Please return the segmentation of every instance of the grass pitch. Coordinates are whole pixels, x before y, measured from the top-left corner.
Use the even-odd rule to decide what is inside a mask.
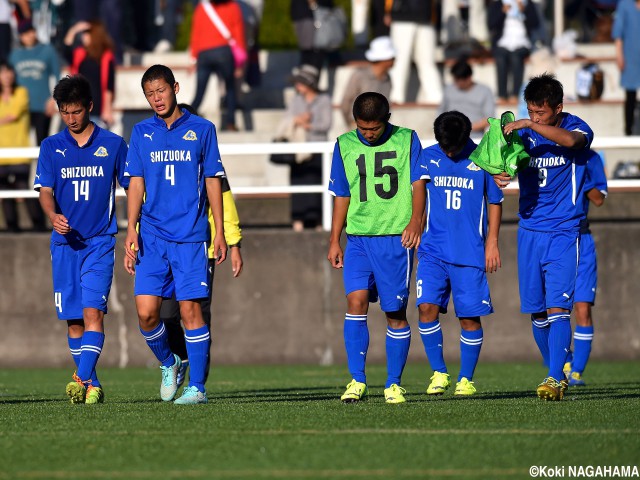
[[[210,404],[197,406],[179,406],[159,401],[160,370],[154,369],[101,369],[100,376],[105,389],[106,403],[99,405],[71,405],[63,392],[71,370],[0,370],[0,479],[112,479],[411,478],[481,479],[528,478],[530,466],[617,466],[640,465],[640,362],[590,363],[585,377],[588,387],[570,389],[563,402],[541,402],[535,395],[535,387],[546,373],[539,364],[492,364],[480,363],[474,380],[479,392],[471,398],[455,398],[451,389],[441,398],[424,395],[429,374],[425,365],[408,365],[403,377],[408,403],[388,406],[383,397],[385,366],[368,367],[370,399],[355,405],[342,405],[338,399],[350,379],[344,366],[327,367],[307,366],[215,367],[207,385]]]

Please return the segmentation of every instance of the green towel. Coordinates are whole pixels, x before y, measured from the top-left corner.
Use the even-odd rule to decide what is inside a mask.
[[[489,118],[488,121],[490,126],[488,131],[484,135],[479,145],[472,153],[469,158],[478,166],[493,175],[505,172],[511,176],[515,176],[519,170],[527,166],[530,158],[524,149],[524,145],[521,138],[515,130],[506,137],[503,133],[503,126],[507,123],[513,122],[515,118],[514,114],[509,111],[502,114],[501,119],[493,118]]]

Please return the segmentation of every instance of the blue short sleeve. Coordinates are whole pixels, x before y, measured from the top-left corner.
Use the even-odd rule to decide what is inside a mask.
[[[333,153],[331,170],[328,189],[332,195],[340,197],[350,197],[351,195],[342,157],[340,151],[338,142],[336,142]]]
[[[140,144],[140,130],[136,127],[134,127],[130,141],[130,146],[127,152],[124,175],[128,177],[144,177],[144,173],[138,145]]]

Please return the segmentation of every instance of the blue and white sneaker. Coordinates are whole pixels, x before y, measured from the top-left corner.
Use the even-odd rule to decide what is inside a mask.
[[[178,371],[177,380],[178,389],[183,384],[185,379],[187,370],[189,365],[189,361],[190,360],[186,359],[182,361],[181,365]]]
[[[183,391],[182,396],[175,400],[174,403],[180,405],[187,405],[204,404],[209,403],[205,392],[199,391],[197,387],[193,386],[186,386]]]
[[[162,379],[160,389],[160,393],[162,401],[169,401],[173,400],[178,389],[177,377],[182,363],[179,357],[175,354],[173,354],[174,358],[174,364],[168,367],[160,366],[162,373]]]

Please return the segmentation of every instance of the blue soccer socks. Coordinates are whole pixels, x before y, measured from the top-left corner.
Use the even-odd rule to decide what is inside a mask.
[[[367,322],[367,315],[356,315],[347,313],[345,316],[344,327],[343,331],[349,371],[353,379],[357,382],[366,384],[365,366],[369,343],[369,334]]]
[[[140,330],[147,344],[163,367],[171,367],[174,363],[174,358],[169,346],[168,335],[164,323],[161,320],[156,328],[148,332],[146,332],[141,329]]]
[[[68,344],[70,352],[76,366],[76,370],[79,367],[82,343],[82,337],[74,338],[68,336]]]
[[[103,347],[105,336],[103,332],[85,331],[81,340],[82,344],[79,362],[77,368],[77,376],[85,382],[91,379],[91,384],[96,387],[100,386],[95,375],[95,369]]]
[[[436,321],[423,323],[418,321],[419,331],[430,366],[434,372],[447,373],[447,370],[443,354],[443,336],[440,324],[438,319],[434,320]]]
[[[574,344],[573,360],[571,364],[571,368],[572,372],[577,372],[581,375],[583,373],[590,355],[594,331],[594,326],[585,327],[577,325],[573,336]]]
[[[403,370],[406,364],[411,340],[411,331],[409,326],[398,329],[394,329],[388,326],[386,336],[387,373],[387,379],[385,388],[390,388],[392,384],[400,385]]]
[[[549,371],[548,376],[557,380],[564,378],[563,368],[568,354],[570,350],[571,342],[571,334],[570,313],[558,313],[549,315],[548,319],[549,323],[549,341],[548,345],[549,353]]]
[[[542,355],[544,364],[545,366],[549,367],[549,330],[550,332],[549,321],[547,318],[541,318],[537,319],[532,316],[531,315],[533,337]]]
[[[209,351],[211,339],[209,327],[205,325],[199,328],[191,330],[185,329],[185,337],[187,352],[189,360],[190,370],[189,387],[195,387],[201,392],[205,391],[206,372],[209,361]]]
[[[458,382],[460,382],[464,376],[469,382],[472,379],[479,357],[483,341],[483,330],[481,327],[480,329],[471,331],[463,330],[461,331],[460,342],[461,364],[460,371],[458,378]]]

